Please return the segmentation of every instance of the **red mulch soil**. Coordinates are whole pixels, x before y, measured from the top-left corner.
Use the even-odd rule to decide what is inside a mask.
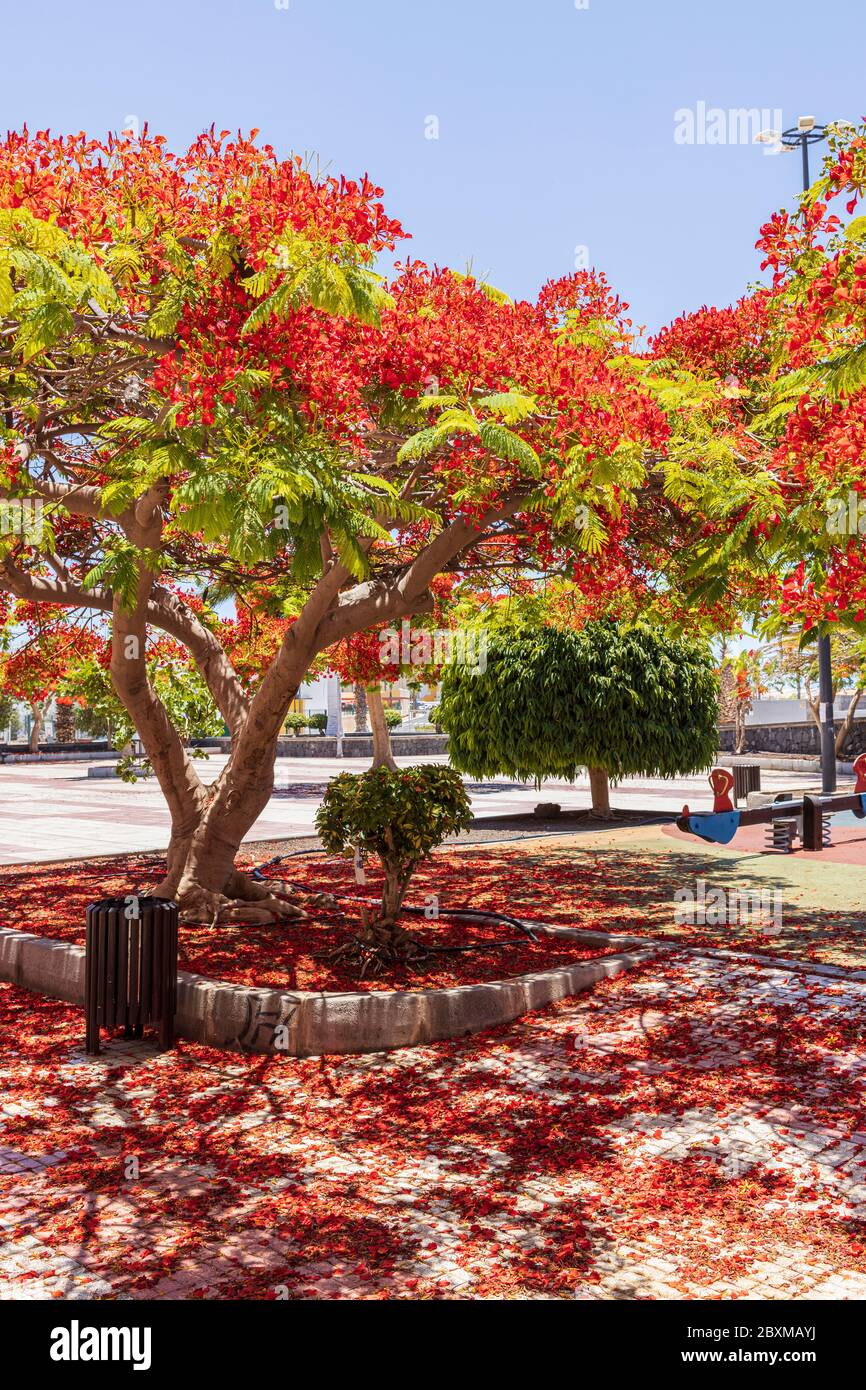
[[[424,961],[360,979],[355,963],[327,960],[326,953],[346,942],[357,924],[358,898],[374,904],[381,892],[381,876],[371,864],[366,871],[366,885],[357,885],[351,862],[312,854],[265,869],[266,876],[292,881],[292,897],[305,906],[309,920],[268,925],[181,925],[179,945],[180,968],[231,983],[285,989],[336,991],[416,987],[445,988],[554,968],[608,953],[608,948],[592,948],[567,939],[541,937],[536,943],[509,924],[420,919],[407,914],[403,926],[436,951]],[[161,877],[165,866],[160,857],[143,855],[103,862],[53,864],[0,869],[0,926],[28,931],[77,944],[84,944],[86,904],[101,897],[148,891]],[[442,907],[477,907],[575,926],[581,926],[581,915],[555,910],[535,880],[530,902],[524,873],[520,887],[515,882],[515,861],[486,852],[441,851],[414,877],[408,902],[423,908],[428,894],[436,893]],[[341,899],[337,908],[308,905],[304,899],[324,892]],[[475,949],[450,952],[442,948],[470,946]]]
[[[429,894],[437,894],[441,907],[476,907],[561,926],[674,940],[683,945],[750,951],[862,968],[866,965],[866,915],[803,900],[800,890],[785,889],[782,933],[766,931],[757,921],[744,925],[676,925],[673,916],[674,889],[692,885],[700,872],[730,888],[749,885],[748,866],[720,867],[718,876],[693,855],[657,854],[615,843],[603,849],[577,840],[566,849],[548,844],[443,848],[413,878],[408,902],[422,907]],[[342,990],[359,988],[354,967],[324,962],[316,954],[346,940],[357,914],[357,903],[343,901],[344,915],[311,906],[309,922],[271,926],[183,928],[180,959],[182,967],[231,982],[285,988]],[[0,868],[0,924],[83,944],[85,905],[98,896],[149,890],[162,876],[163,860],[156,854],[99,862]],[[425,921],[407,916],[404,925],[435,945],[456,945],[494,938],[508,947],[440,956],[417,968],[363,981],[364,988],[449,986],[504,977],[598,955],[599,951],[562,940],[542,939],[536,946],[507,926]],[[299,899],[322,892],[375,901],[381,880],[369,866],[366,886],[356,885],[352,863],[311,853],[265,869],[267,876],[293,881]],[[252,850],[244,868],[263,857]]]

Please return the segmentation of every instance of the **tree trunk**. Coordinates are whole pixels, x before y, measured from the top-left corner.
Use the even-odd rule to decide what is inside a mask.
[[[362,908],[360,913],[361,939],[381,962],[398,961],[409,961],[424,951],[411,933],[400,926],[399,919],[406,891],[416,865],[389,863],[383,862],[384,878],[381,911],[374,915],[368,908]]]
[[[609,781],[607,772],[603,768],[592,767],[588,768],[589,776],[593,814],[602,819],[610,819],[612,815],[609,798]]]
[[[851,730],[862,692],[859,688],[852,695],[844,718],[836,734],[835,747],[836,758],[841,757]]]
[[[69,743],[74,741],[75,733],[75,707],[71,704],[58,704],[56,705],[55,724],[55,737],[58,742]]]
[[[745,739],[745,714],[741,703],[737,702],[735,706],[734,719],[734,753],[738,755],[742,753]]]
[[[367,693],[365,686],[360,682],[355,682],[354,687],[355,711],[355,733],[369,733]]]
[[[38,747],[44,723],[45,702],[31,702],[30,707],[32,715],[32,721],[29,742],[29,752],[38,754]]]
[[[384,879],[382,901],[382,922],[387,924],[394,923],[399,915],[411,875],[406,873],[400,873],[398,869],[385,863],[384,868]]]
[[[269,801],[273,789],[277,734],[273,734],[266,743],[264,738],[256,750],[235,748],[219,777],[208,787],[200,787],[190,805],[172,789],[165,793],[172,811],[172,832],[167,854],[166,875],[153,894],[178,901],[182,919],[213,924],[237,921],[259,923],[306,916],[298,906],[279,896],[287,890],[281,881],[258,882],[234,867],[243,839]],[[166,750],[154,751],[139,724],[147,753],[161,782],[165,776]]]
[[[232,749],[225,767],[210,786],[203,785],[190,757],[149,681],[145,659],[147,626],[153,604],[155,575],[140,563],[135,605],[130,612],[117,594],[112,597],[111,675],[114,688],[136,727],[167,802],[173,820],[165,878],[152,892],[178,902],[184,920],[211,922],[267,922],[306,915],[295,905],[273,895],[286,887],[281,884],[262,885],[236,869],[235,862],[242,841],[268,803],[273,787],[277,744],[286,716],[316,653],[328,644],[319,627],[349,576],[340,565],[328,566],[287,635],[251,700],[247,698],[224,655],[207,644],[208,634],[202,628],[201,653],[193,653],[232,735]],[[136,544],[156,549],[155,521],[131,535]],[[179,627],[188,620],[180,606],[172,619]],[[151,518],[151,510],[140,505],[136,513]]]
[[[229,760],[214,783],[196,792],[197,804],[172,836],[175,852],[170,855],[166,878],[155,893],[178,900],[184,915],[191,920],[263,922],[304,915],[296,905],[285,902],[235,868],[235,860],[243,839],[267,805],[273,788],[277,743],[288,711],[315,654],[315,607],[310,601],[284,640],[284,645],[259,686],[243,724],[236,731]],[[154,757],[141,722],[137,724],[152,762]]]
[[[384,766],[394,771],[398,768],[393,756],[390,733],[384,715],[384,709],[380,684],[367,685],[367,699],[373,742],[373,757],[372,768]]]
[[[294,685],[286,686],[286,669],[279,680],[269,672],[252,703],[248,717],[235,738],[229,760],[213,784],[203,787],[176,735],[171,745],[165,741],[164,712],[153,694],[133,700],[127,687],[123,703],[136,706],[134,717],[147,752],[172,811],[173,829],[168,851],[166,876],[153,894],[178,901],[183,919],[208,923],[265,922],[306,915],[283,895],[286,886],[279,882],[258,883],[235,868],[235,860],[244,837],[268,803],[273,787],[277,742],[286,712],[303,680],[313,653],[300,647],[284,665],[293,672]],[[367,691],[376,758],[374,765],[395,768],[379,690]],[[398,910],[402,895],[396,888],[388,904],[390,911]],[[129,673],[117,671],[117,679],[123,683]],[[194,782],[184,780],[186,767]],[[378,934],[392,930],[375,928]]]

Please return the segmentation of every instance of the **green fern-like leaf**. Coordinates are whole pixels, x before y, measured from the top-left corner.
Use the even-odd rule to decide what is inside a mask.
[[[541,471],[540,462],[535,451],[526,441],[503,425],[490,421],[486,421],[481,424],[479,432],[480,440],[483,446],[498,457],[511,462],[517,462],[530,476],[539,477]]]
[[[477,402],[478,408],[500,416],[506,425],[511,425],[529,417],[537,410],[537,403],[534,397],[517,391],[497,392],[480,398]]]

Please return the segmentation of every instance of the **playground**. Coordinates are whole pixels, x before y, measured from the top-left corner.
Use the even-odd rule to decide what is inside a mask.
[[[677,829],[713,844],[728,844],[741,830],[748,831],[762,826],[771,833],[765,840],[765,847],[790,853],[797,839],[805,852],[819,853],[831,848],[833,841],[833,826],[841,833],[841,841],[837,841],[837,849],[846,846],[842,856],[858,852],[853,848],[864,838],[857,834],[857,823],[866,819],[866,754],[861,754],[853,764],[855,782],[853,791],[820,794],[816,791],[779,793],[774,797],[757,792],[749,795],[746,810],[735,807],[732,797],[735,780],[734,774],[724,767],[713,768],[708,779],[715,796],[712,811],[691,812],[686,805],[677,821]],[[750,847],[755,845],[751,836]]]

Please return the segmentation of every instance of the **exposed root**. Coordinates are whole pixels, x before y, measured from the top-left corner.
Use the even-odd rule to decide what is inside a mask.
[[[411,948],[398,945],[394,948],[375,943],[359,935],[354,935],[341,945],[319,954],[321,958],[358,967],[358,978],[362,979],[369,975],[377,976],[389,969],[397,967],[407,968],[417,965],[432,954],[418,942],[411,942]]]
[[[305,920],[308,914],[297,904],[274,895],[266,889],[244,897],[231,897],[201,889],[194,888],[187,891],[179,898],[180,921],[215,926],[226,924],[245,924],[256,925],[273,924],[289,920]]]
[[[413,966],[428,958],[432,953],[417,937],[401,928],[393,921],[381,918],[371,919],[368,909],[360,907],[360,933],[353,935],[340,945],[320,954],[322,958],[358,966],[358,979],[363,979],[367,974],[378,975],[389,968]]]
[[[264,923],[291,920],[306,920],[308,915],[301,907],[294,903],[270,894],[255,903],[227,900],[227,905],[220,909],[219,922],[237,922]]]
[[[308,907],[325,909],[331,911],[340,911],[339,900],[332,894],[325,892],[319,892],[314,894],[308,895],[304,898],[305,903]]]

